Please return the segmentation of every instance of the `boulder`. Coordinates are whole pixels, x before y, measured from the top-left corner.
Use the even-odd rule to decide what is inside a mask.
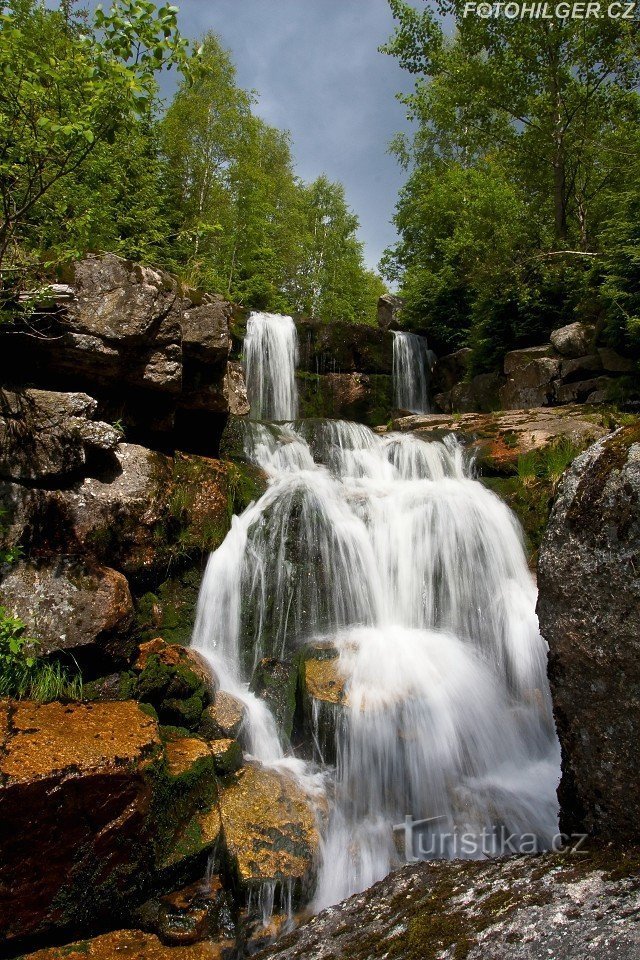
[[[561,363],[561,374],[563,381],[580,380],[585,379],[584,374],[591,375],[603,371],[603,364],[599,353],[594,353],[589,355],[572,359],[563,359]]]
[[[84,393],[65,393],[32,389],[11,391],[0,388],[0,477],[21,481],[42,481],[63,480],[78,474],[86,465],[88,454],[92,449],[109,453],[116,450],[122,437],[118,431],[108,424],[94,421],[98,402]]]
[[[220,792],[220,809],[227,856],[239,883],[248,888],[258,887],[265,882],[293,883],[299,886],[309,880],[313,864],[318,852],[319,837],[313,805],[294,777],[250,762],[224,784]]]
[[[564,383],[557,382],[554,386],[554,394],[556,402],[560,404],[569,403],[579,403],[586,402],[592,393],[599,389],[599,381],[607,378],[588,379],[587,380]]]
[[[214,763],[216,771],[219,775],[224,776],[234,773],[240,769],[243,763],[243,754],[239,742],[231,739],[213,740],[209,745],[211,753],[214,759]]]
[[[152,856],[150,813],[152,808],[151,774],[162,753],[157,724],[133,702],[71,705],[3,702],[1,713],[0,805],[0,929],[5,940],[37,934],[53,928],[69,928],[100,917],[111,918],[142,885],[150,869]]]
[[[203,714],[199,730],[200,734],[208,739],[214,740],[227,739],[235,739],[240,735],[246,715],[246,709],[243,703],[231,694],[220,690],[216,693],[214,703],[207,707]]]
[[[638,745],[640,735],[640,591],[638,568],[640,541],[640,428],[637,423],[601,440],[576,459],[561,484],[540,552],[538,613],[541,630],[549,645],[549,672],[557,729],[562,748],[561,825],[566,832],[581,830],[618,842],[640,840],[640,795],[637,788]]]
[[[139,909],[135,921],[146,930],[157,934],[164,944],[181,946],[216,939],[222,946],[233,947],[235,940],[234,908],[231,896],[224,888],[220,876],[214,875],[169,894],[150,900]]]
[[[332,373],[392,374],[393,358],[393,334],[389,331],[365,324],[355,324],[347,321],[325,322],[313,319],[296,320],[300,346],[299,370],[317,374]]]
[[[500,374],[492,373],[478,374],[470,380],[457,383],[449,392],[445,404],[450,412],[488,412],[495,409],[499,406],[499,395],[504,379]]]
[[[251,681],[251,690],[267,702],[271,712],[275,718],[279,729],[287,740],[291,738],[297,702],[297,696],[299,665],[297,660],[289,660],[285,661],[274,658],[264,658],[258,663]]]
[[[239,362],[235,361],[229,361],[227,365],[223,389],[223,393],[227,403],[229,414],[236,416],[246,416],[250,411],[250,406],[248,400],[243,368]]]
[[[590,353],[594,345],[596,331],[594,326],[580,322],[575,322],[552,331],[550,338],[551,343],[555,350],[564,357],[581,357]]]
[[[329,908],[295,930],[277,940],[258,955],[261,960],[332,960],[337,957],[353,960],[396,960],[540,960],[547,957],[559,960],[582,960],[595,952],[603,960],[635,960],[640,950],[640,929],[633,919],[638,909],[637,875],[640,861],[638,849],[626,851],[590,851],[578,853],[475,861],[443,860],[410,865],[342,903]]]
[[[134,668],[138,672],[136,695],[139,700],[152,705],[162,723],[192,730],[198,729],[204,710],[214,697],[217,681],[205,660],[195,651],[176,645],[166,644],[160,637],[141,644]]]
[[[0,584],[0,602],[13,615],[21,619],[26,624],[26,635],[39,641],[38,654],[49,654],[64,650],[79,660],[101,664],[104,660],[115,662],[126,660],[133,650],[131,635],[133,604],[127,581],[121,573],[106,567],[87,565],[74,559],[62,559],[40,564],[21,562],[11,567]]]
[[[597,351],[601,361],[602,367],[606,372],[615,373],[632,373],[637,369],[637,365],[632,359],[624,357],[611,348],[601,347]]]
[[[49,302],[41,304],[27,323],[18,314],[9,334],[0,330],[1,355],[0,376],[7,384],[15,381],[17,371],[28,369],[31,382],[43,387],[64,386],[89,390],[99,400],[106,419],[121,420],[136,439],[169,435],[183,449],[214,454],[229,409],[243,410],[243,379],[240,367],[228,368],[232,306],[219,297],[188,290],[169,274],[109,255],[88,257],[70,268],[69,285]]]
[[[514,351],[505,356],[505,372],[509,378],[499,392],[501,404],[504,409],[526,409],[548,405],[554,398],[554,381],[560,377],[561,368],[560,360],[548,355],[549,349],[545,347]]]
[[[465,378],[468,372],[473,352],[471,348],[462,348],[456,352],[437,358],[432,374],[431,386],[434,393],[442,392],[446,393],[454,386]]]
[[[337,373],[316,374],[302,371],[297,374],[301,417],[323,417],[352,420],[373,426],[386,422],[395,406],[391,376],[385,374]]]
[[[163,943],[156,935],[137,930],[119,930],[87,940],[80,941],[61,947],[50,947],[24,956],[22,960],[112,960],[116,957],[131,960],[222,960],[230,947],[230,943],[226,940],[220,943],[204,942],[187,945],[174,946]]]
[[[401,298],[389,293],[379,296],[377,307],[377,318],[378,326],[385,330],[389,329],[393,325],[397,323],[399,315],[403,306],[403,302]]]

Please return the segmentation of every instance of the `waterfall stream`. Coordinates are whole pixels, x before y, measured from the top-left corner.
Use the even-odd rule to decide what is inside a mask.
[[[295,371],[298,358],[298,345],[296,329],[292,317],[266,313],[252,313],[249,317],[244,345],[245,371],[248,398],[251,408],[251,416],[258,420],[281,421],[296,419],[298,410],[298,398]]]
[[[429,396],[430,373],[434,358],[433,353],[429,349],[425,338],[415,334],[398,331],[393,331],[393,379],[395,403],[398,409],[414,413],[430,413]]]
[[[289,770],[312,793],[325,790],[332,810],[325,832],[314,907],[319,909],[363,889],[412,856],[483,856],[548,846],[556,832],[559,758],[546,675],[546,646],[539,633],[535,609],[536,591],[526,564],[519,524],[505,504],[476,480],[463,451],[452,436],[443,443],[427,443],[410,434],[378,434],[359,424],[325,420],[283,423],[245,422],[246,455],[269,475],[266,493],[234,521],[224,543],[210,557],[202,586],[193,643],[214,664],[222,687],[242,699],[247,708],[247,749],[257,760]],[[261,657],[289,658],[303,647],[332,649],[336,671],[345,680],[346,702],[332,707],[335,767],[294,758],[265,703],[247,690],[252,671]],[[279,395],[281,364],[295,356],[287,321],[256,315],[249,324],[246,353],[252,397],[279,418],[294,395],[290,386]],[[408,833],[407,818],[428,823]],[[255,384],[258,368],[270,387]],[[313,710],[318,725],[323,711]]]

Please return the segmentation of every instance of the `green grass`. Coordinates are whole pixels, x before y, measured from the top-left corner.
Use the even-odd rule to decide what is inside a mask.
[[[38,641],[25,635],[25,625],[19,618],[11,616],[4,607],[0,607],[0,697],[9,697],[15,699],[30,699],[46,702],[57,700],[82,699],[82,681],[80,671],[73,673],[59,662],[51,661],[37,656]]]

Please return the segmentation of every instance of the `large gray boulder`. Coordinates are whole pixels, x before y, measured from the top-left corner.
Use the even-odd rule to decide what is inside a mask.
[[[333,960],[338,957],[353,960],[463,960],[581,960],[595,954],[603,960],[636,960],[640,951],[640,929],[633,919],[638,909],[637,854],[621,852],[587,853],[522,857],[479,861],[435,861],[411,865],[347,900],[329,908],[258,954],[259,960]]]
[[[565,357],[583,357],[592,351],[595,339],[596,331],[594,326],[580,322],[575,322],[552,331],[550,338],[552,345],[558,353]]]
[[[640,425],[633,425],[599,441],[574,461],[562,483],[539,554],[539,615],[541,631],[550,645],[549,671],[557,728],[562,748],[561,825],[565,831],[581,830],[617,842],[640,840],[640,796],[638,771],[640,732]]]
[[[548,405],[554,398],[554,383],[560,377],[561,369],[560,360],[552,355],[552,349],[546,345],[541,347],[536,347],[513,351],[506,354],[504,362],[504,371],[508,379],[500,391],[501,406],[505,409],[526,409]]]

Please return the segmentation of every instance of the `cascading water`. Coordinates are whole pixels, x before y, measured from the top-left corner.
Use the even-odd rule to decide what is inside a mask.
[[[298,357],[298,343],[296,330],[292,317],[266,313],[252,313],[248,319],[247,334],[244,342],[245,374],[248,398],[251,408],[251,417],[258,420],[281,421],[296,419],[298,408],[298,398],[295,377],[295,368]]]
[[[428,394],[431,368],[433,364],[434,355],[428,348],[426,339],[416,334],[398,331],[393,331],[393,380],[395,403],[398,409],[416,413],[428,413],[430,410]]]
[[[505,504],[473,478],[455,439],[431,444],[407,434],[377,435],[362,425],[312,419],[295,424],[246,423],[246,452],[269,476],[268,491],[237,518],[222,546],[210,557],[201,592],[193,643],[214,664],[223,688],[242,698],[248,707],[247,749],[262,762],[289,769],[313,793],[326,783],[288,751],[265,704],[246,690],[253,668],[261,657],[287,658],[304,645],[334,647],[336,673],[345,679],[346,702],[333,708],[335,770],[327,789],[331,807],[314,904],[319,909],[377,881],[409,854],[437,856],[482,856],[549,845],[557,829],[556,785],[559,772],[559,752],[553,724],[546,673],[546,650],[535,616],[535,589],[526,565],[519,526]],[[410,850],[406,832],[392,830],[408,818],[428,822]]]

